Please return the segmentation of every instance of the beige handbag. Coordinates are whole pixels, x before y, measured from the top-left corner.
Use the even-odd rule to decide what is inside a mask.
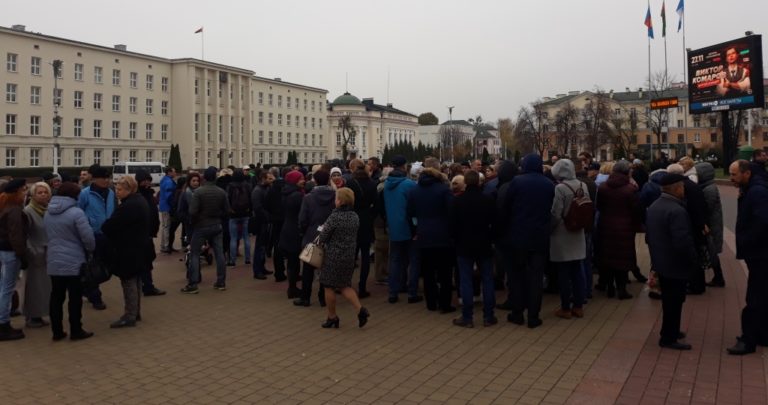
[[[306,245],[300,254],[299,257],[300,260],[318,269],[322,266],[323,261],[324,257],[324,252],[323,248],[319,244],[319,234],[314,240]]]

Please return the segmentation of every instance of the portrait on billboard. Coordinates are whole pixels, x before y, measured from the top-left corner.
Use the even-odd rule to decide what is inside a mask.
[[[725,58],[724,71],[720,73],[720,82],[717,87],[717,93],[724,96],[737,96],[743,94],[751,94],[750,77],[750,70],[748,66],[742,62],[737,47],[733,46],[728,48],[725,52]]]

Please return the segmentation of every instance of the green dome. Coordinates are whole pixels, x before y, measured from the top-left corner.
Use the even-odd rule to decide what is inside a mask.
[[[350,94],[349,92],[345,92],[344,94],[336,98],[332,104],[335,106],[348,105],[362,105],[361,100],[356,97]]]

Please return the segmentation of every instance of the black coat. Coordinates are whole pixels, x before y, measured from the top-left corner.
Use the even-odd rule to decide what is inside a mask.
[[[153,244],[150,234],[150,220],[151,212],[145,199],[139,193],[134,193],[125,198],[115,210],[112,216],[105,221],[101,228],[108,241],[108,245],[106,257],[112,273],[122,279],[134,277],[146,269],[146,265],[151,259],[149,246]]]
[[[692,234],[691,222],[683,202],[669,194],[664,193],[648,208],[646,222],[647,238],[653,269],[663,276],[669,278],[684,280],[690,279],[691,269],[695,268],[698,258]]]
[[[707,216],[707,209],[706,200],[703,192],[699,186],[687,177],[684,181],[686,206],[689,214],[692,225],[692,230],[694,234],[694,240],[698,246],[706,244],[706,240],[702,232],[706,224]]]
[[[354,210],[359,219],[359,225],[357,239],[357,244],[363,246],[371,243],[374,239],[373,225],[374,213],[374,204],[376,203],[377,195],[376,183],[369,178],[357,178],[352,180],[346,185],[355,192],[355,199]]]
[[[493,234],[493,227],[495,216],[495,203],[492,197],[486,194],[477,186],[469,186],[464,193],[453,199],[450,216],[452,233],[455,243],[457,255],[475,258],[493,256],[492,244]]]
[[[453,245],[450,231],[449,212],[451,201],[453,197],[447,184],[444,183],[440,173],[433,169],[426,169],[421,173],[417,187],[412,189],[407,197],[407,209],[409,221],[416,224],[416,245],[420,248],[449,247]]]
[[[752,260],[761,260],[768,259],[768,250],[764,245],[768,237],[768,186],[761,177],[752,175],[748,185],[742,189],[742,193],[738,199],[738,212],[736,226],[736,249],[737,259]]]
[[[147,203],[148,207],[150,211],[150,235],[152,238],[156,238],[159,231],[160,224],[158,207],[155,201],[154,195],[154,191],[150,188],[145,188],[139,187],[138,191]]]
[[[302,248],[307,244],[313,241],[318,234],[317,228],[321,225],[323,225],[335,207],[336,192],[329,186],[315,186],[310,193],[306,195],[301,204],[298,222],[299,232],[303,236],[301,244]]]
[[[301,238],[299,232],[298,220],[303,198],[303,194],[296,185],[290,184],[286,184],[282,190],[282,202],[284,213],[283,225],[281,229],[278,247],[285,252],[297,254],[301,251]]]

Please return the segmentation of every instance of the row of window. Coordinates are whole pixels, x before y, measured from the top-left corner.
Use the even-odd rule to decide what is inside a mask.
[[[20,123],[16,114],[6,114],[5,119],[5,135],[21,135],[18,127]],[[29,135],[41,135],[41,117],[36,115],[31,115],[29,122]],[[81,118],[73,118],[72,137],[82,137],[84,130],[84,120]],[[103,120],[93,120],[91,129],[93,138],[102,138],[102,130],[105,130]],[[121,121],[111,121],[111,139],[119,139],[121,136],[122,126]],[[144,138],[148,140],[154,139],[155,124],[147,122],[144,126]],[[137,134],[139,126],[137,122],[129,122],[128,127],[128,139],[137,139]],[[160,124],[160,140],[168,140],[169,128],[169,124]]]
[[[285,145],[306,146],[323,146],[323,134],[311,134],[311,138],[305,133],[303,134],[303,138],[300,138],[301,134],[297,133],[293,134],[288,131],[285,138]],[[266,144],[271,145],[275,145],[274,141],[275,131],[267,131],[267,140]],[[258,144],[265,144],[265,131],[259,129],[257,141]],[[276,132],[277,138],[277,145],[283,145],[283,132],[281,131]],[[309,143],[310,139],[311,139],[311,143]]]
[[[287,159],[287,151],[261,151],[253,158],[256,162],[264,164],[279,164],[286,163]],[[297,152],[297,157],[300,162],[305,163],[317,163],[325,161],[325,152]],[[217,165],[220,163],[217,156],[215,156],[213,151],[207,151],[205,162],[200,162],[200,151],[196,150],[194,153],[194,167],[200,167],[213,165]],[[240,151],[240,160],[241,164],[246,164],[245,151]],[[232,163],[230,158],[230,163]]]
[[[316,128],[316,122],[321,130],[323,127],[323,118],[316,119],[315,117],[312,117],[310,122],[309,117],[304,116],[303,119],[303,127],[307,129],[310,124],[312,129]],[[286,116],[286,126],[291,126],[295,124],[296,128],[301,126],[301,117],[297,115],[294,117],[288,113]],[[274,113],[267,113],[267,121],[268,125],[274,125]],[[259,111],[258,114],[258,124],[264,124],[265,121],[264,116],[264,112]],[[283,114],[277,114],[277,126],[283,126]],[[296,120],[292,120],[293,117]]]
[[[18,101],[18,88],[17,84],[11,83],[6,83],[6,102],[15,103]],[[30,91],[30,105],[41,105],[41,87],[37,86],[31,86]],[[74,91],[73,96],[73,106],[78,109],[82,109],[84,104],[84,91]],[[103,93],[93,93],[93,109],[101,112],[104,99]],[[116,113],[121,111],[121,95],[112,95],[111,102],[111,110]],[[152,115],[154,111],[154,100],[150,98],[146,98],[144,105],[146,114]],[[137,113],[138,97],[129,97],[129,109],[130,113]],[[54,104],[61,105],[63,89],[54,89]],[[161,100],[161,114],[165,116],[169,115],[169,101]]]
[[[685,134],[677,134],[677,143],[682,144],[687,143],[686,139]],[[710,143],[718,143],[718,133],[710,133]],[[655,136],[647,134],[645,139],[647,144],[651,144],[655,143]],[[700,133],[695,133],[693,141],[695,143],[701,143],[701,137]],[[661,138],[661,143],[664,144],[668,143],[668,137],[666,133],[662,133]],[[632,143],[637,144],[637,137],[635,135]],[[768,132],[766,132],[764,137],[768,140]]]
[[[316,106],[318,110],[323,111],[323,102],[312,100],[303,99],[303,107],[304,111],[308,111],[311,105],[311,111],[316,111]],[[286,107],[289,109],[294,108],[299,111],[302,100],[297,97],[293,99],[294,103],[292,105],[292,98],[288,95],[286,98]],[[267,93],[267,103],[270,107],[275,105],[275,96],[271,93]],[[258,105],[264,105],[264,92],[258,92]],[[277,95],[277,108],[283,108],[283,95]]]
[[[92,153],[90,161],[84,160],[85,152],[83,149],[72,149],[72,162],[73,166],[89,166],[92,164],[102,164],[103,156],[103,150],[95,149]],[[15,148],[7,148],[5,151],[5,167],[16,167],[20,162],[21,158],[19,149]],[[28,151],[28,167],[39,167],[41,163],[42,148],[30,148]],[[153,161],[158,154],[153,150],[145,150],[141,158],[145,161]],[[111,155],[111,166],[122,160],[121,154],[122,150],[112,150]],[[139,161],[139,150],[132,149],[128,151],[128,160],[132,162]],[[162,163],[164,164],[168,161],[169,151],[163,149],[160,153]],[[62,164],[62,156],[58,155],[58,165]],[[65,149],[62,153],[69,153]]]
[[[6,60],[6,70],[9,72],[18,72],[19,58],[18,54],[12,53],[7,53]],[[42,58],[33,56],[30,63],[30,71],[32,75],[37,76],[41,75]],[[104,69],[100,66],[94,66],[93,73],[94,84],[103,84]],[[84,81],[84,65],[77,62],[74,66],[74,81]],[[115,86],[121,86],[122,73],[120,69],[112,69],[112,84]],[[129,72],[129,86],[134,89],[138,88],[139,74],[136,72]],[[154,90],[154,75],[148,73],[145,77],[145,88],[150,91]],[[169,77],[161,77],[161,90],[166,94],[169,90]],[[59,69],[58,78],[63,78],[63,67]]]

